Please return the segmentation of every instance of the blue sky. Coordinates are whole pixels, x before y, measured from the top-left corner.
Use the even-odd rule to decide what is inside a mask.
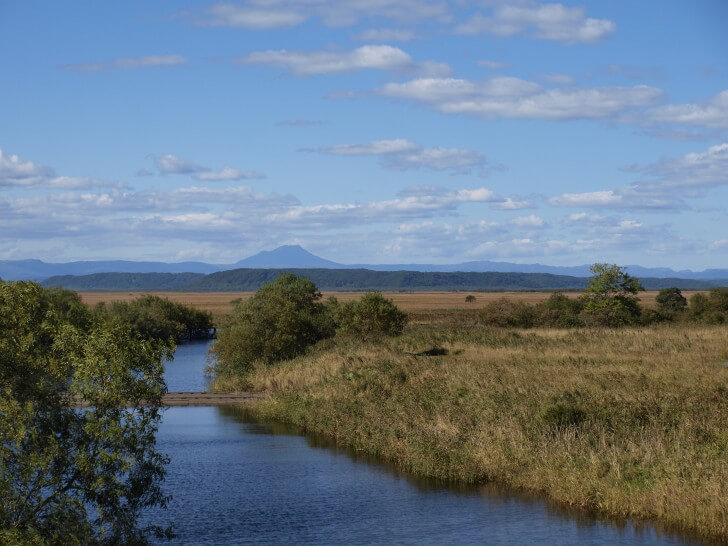
[[[281,244],[298,244],[328,259],[353,263],[452,262],[483,259],[570,265],[601,261],[681,268],[728,267],[728,3],[721,0],[564,2],[517,1],[313,0],[250,0],[238,2],[159,1],[155,2],[0,2],[0,42],[3,70],[0,87],[0,259],[39,258],[48,261],[121,258],[228,263]]]

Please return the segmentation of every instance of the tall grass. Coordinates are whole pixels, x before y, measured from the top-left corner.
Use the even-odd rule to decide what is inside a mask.
[[[342,338],[322,342],[305,356],[271,367],[258,367],[245,377],[217,377],[217,388],[252,388],[272,395],[249,408],[258,418],[291,423],[332,438],[340,444],[390,461],[411,474],[471,483],[494,481],[542,493],[559,502],[576,507],[624,517],[658,518],[668,526],[694,531],[721,540],[728,540],[728,371],[728,330],[725,326],[659,325],[647,328],[568,330],[549,329],[509,330],[476,325],[454,327],[446,320],[430,324],[412,324],[402,337],[371,343]]]

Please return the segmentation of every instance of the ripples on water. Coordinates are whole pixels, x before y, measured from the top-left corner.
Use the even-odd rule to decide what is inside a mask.
[[[449,543],[528,544],[687,544],[684,538],[660,533],[650,526],[621,525],[552,507],[542,500],[508,494],[496,488],[460,489],[409,479],[380,464],[370,464],[316,440],[289,433],[290,429],[252,423],[232,408],[176,407],[166,409],[158,437],[158,447],[172,457],[164,489],[174,497],[167,511],[155,511],[145,515],[145,523],[172,524],[178,536],[172,543],[195,544],[286,543],[380,543],[438,544]],[[183,346],[174,365],[197,353],[203,357],[197,366],[199,380],[207,343]],[[189,377],[174,377],[170,367],[169,390],[199,390]],[[183,388],[172,385],[191,385]]]

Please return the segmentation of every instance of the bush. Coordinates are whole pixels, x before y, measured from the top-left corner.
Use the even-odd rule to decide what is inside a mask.
[[[391,300],[384,297],[378,292],[368,292],[362,296],[359,301],[345,303],[338,308],[337,319],[338,327],[342,333],[357,336],[367,340],[383,336],[396,336],[401,334],[407,321],[407,315],[396,306]]]
[[[124,322],[131,325],[133,332],[140,337],[148,339],[167,340],[171,338],[178,342],[187,339],[207,339],[213,324],[211,314],[180,303],[173,302],[167,299],[156,296],[148,295],[129,302],[113,302],[107,306],[102,304],[97,307],[97,312],[109,320]]]
[[[328,307],[321,302],[321,294],[310,280],[283,273],[274,282],[264,284],[253,297],[237,304],[230,319],[224,324],[212,349],[219,361],[218,372],[248,372],[257,361],[267,364],[296,357],[318,341],[334,335],[336,323]]]
[[[470,303],[472,303],[476,301],[476,299],[474,295],[469,295],[465,297],[465,302]]]
[[[682,294],[679,288],[666,288],[659,291],[658,295],[656,297],[656,301],[660,310],[675,313],[684,310],[687,306],[687,300]]]
[[[709,324],[719,324],[728,323],[728,288],[712,288],[707,295],[700,293],[694,294],[690,299],[689,310],[689,315],[693,320]]]
[[[588,323],[596,325],[613,327],[637,323],[641,311],[636,294],[643,289],[638,279],[627,274],[624,269],[614,264],[596,263],[590,267],[593,275],[582,297],[584,304],[584,315]]]
[[[566,327],[575,327],[584,326],[584,320],[579,316],[583,310],[584,304],[582,300],[575,298],[570,298],[561,292],[556,292],[551,295],[547,301],[541,303],[536,306],[537,320],[539,325],[543,326]]]
[[[518,301],[512,301],[502,297],[501,299],[488,303],[479,313],[480,322],[491,326],[504,327],[514,327],[529,328],[536,325],[537,314],[535,307]]]

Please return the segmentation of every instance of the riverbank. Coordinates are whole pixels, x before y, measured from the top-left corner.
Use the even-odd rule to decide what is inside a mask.
[[[249,388],[271,395],[249,406],[255,418],[291,423],[357,451],[387,460],[412,475],[470,483],[496,482],[543,494],[562,504],[615,516],[657,519],[666,526],[722,540],[728,539],[728,425],[728,369],[720,364],[728,359],[728,330],[723,326],[674,325],[618,330],[512,330],[465,326],[456,327],[414,324],[402,337],[371,344],[341,338],[322,342],[306,356],[268,368],[258,368],[242,382],[239,378],[217,378],[216,389]]]

